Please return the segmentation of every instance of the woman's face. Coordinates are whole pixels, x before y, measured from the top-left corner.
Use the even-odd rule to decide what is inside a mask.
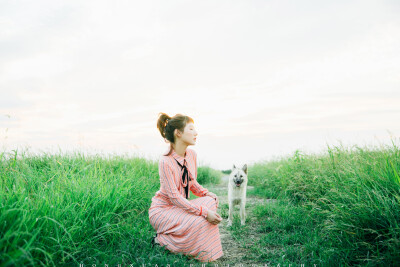
[[[181,140],[189,145],[195,145],[196,141],[197,133],[197,131],[196,131],[193,123],[187,123],[184,129],[184,131],[181,135]]]

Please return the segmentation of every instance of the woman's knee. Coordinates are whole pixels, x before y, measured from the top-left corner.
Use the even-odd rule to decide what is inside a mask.
[[[205,196],[206,200],[205,202],[207,207],[215,211],[217,210],[217,204],[216,199],[212,198],[214,197],[209,196]]]

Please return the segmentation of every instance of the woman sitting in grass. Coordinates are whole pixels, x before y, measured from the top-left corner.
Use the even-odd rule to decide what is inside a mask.
[[[213,261],[219,258],[223,255],[218,225],[222,220],[221,216],[216,212],[218,205],[218,197],[201,186],[197,181],[197,155],[195,151],[186,147],[196,144],[197,132],[194,127],[194,122],[192,118],[179,114],[171,118],[166,113],[160,113],[157,126],[163,138],[170,142],[170,147],[168,152],[160,158],[159,163],[160,189],[153,198],[149,212],[149,220],[156,232],[153,242],[162,246],[174,253],[181,253],[194,257],[202,262]],[[189,190],[199,198],[189,201]]]

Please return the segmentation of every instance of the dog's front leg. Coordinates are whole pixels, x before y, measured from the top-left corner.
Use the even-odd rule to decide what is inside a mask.
[[[240,209],[241,225],[245,225],[246,214],[245,211],[245,203],[244,199],[241,203]]]
[[[233,203],[230,199],[229,204],[229,213],[228,217],[227,224],[228,227],[232,225],[233,217],[232,218],[233,212]]]

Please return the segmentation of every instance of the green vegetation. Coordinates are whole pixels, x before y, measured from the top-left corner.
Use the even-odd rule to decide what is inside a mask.
[[[270,162],[257,163],[249,167],[250,183],[256,187],[254,194],[265,197],[279,199],[274,203],[258,207],[255,214],[259,224],[258,231],[264,235],[253,247],[254,256],[272,263],[315,264],[324,266],[351,265],[373,266],[380,265],[392,266],[400,264],[400,178],[400,152],[394,141],[392,145],[379,148],[355,147],[350,148],[338,147],[329,147],[325,153],[318,155],[306,155],[297,150],[292,156]],[[233,229],[233,234],[245,237],[246,231]]]
[[[198,183],[202,185],[207,184],[217,184],[219,183],[221,178],[223,175],[220,171],[210,168],[212,167],[206,166],[202,166],[198,168],[197,179]]]
[[[88,266],[95,264],[115,266],[119,263],[123,266],[149,264],[163,264],[180,265],[198,262],[181,255],[175,255],[160,247],[151,248],[150,241],[154,231],[149,222],[148,215],[151,199],[159,188],[158,163],[140,158],[126,158],[119,156],[104,158],[100,156],[85,156],[78,152],[73,154],[29,156],[15,151],[11,154],[1,153],[0,158],[0,266],[79,266],[80,262]],[[203,175],[211,172],[199,166],[198,171]]]
[[[79,153],[69,154],[30,156],[15,152],[0,154],[0,263],[4,266],[73,266],[99,264],[130,266],[129,264],[137,265],[181,266],[199,262],[182,255],[175,255],[160,247],[151,248],[150,241],[154,231],[149,222],[148,215],[151,199],[159,188],[158,162],[140,158],[85,156]],[[237,213],[230,232],[242,246],[249,248],[249,258],[259,262],[283,266],[315,265],[320,266],[364,266],[399,265],[400,258],[400,149],[394,144],[378,148],[357,147],[328,147],[324,153],[307,155],[297,151],[291,156],[268,162],[260,162],[249,166],[249,184],[255,187],[247,193],[277,200],[264,205],[256,204],[246,226],[240,226]],[[202,165],[198,170],[198,182],[205,186],[219,183],[222,173]],[[223,218],[227,216],[228,206],[224,205],[221,211]],[[192,194],[191,199],[197,198]]]

